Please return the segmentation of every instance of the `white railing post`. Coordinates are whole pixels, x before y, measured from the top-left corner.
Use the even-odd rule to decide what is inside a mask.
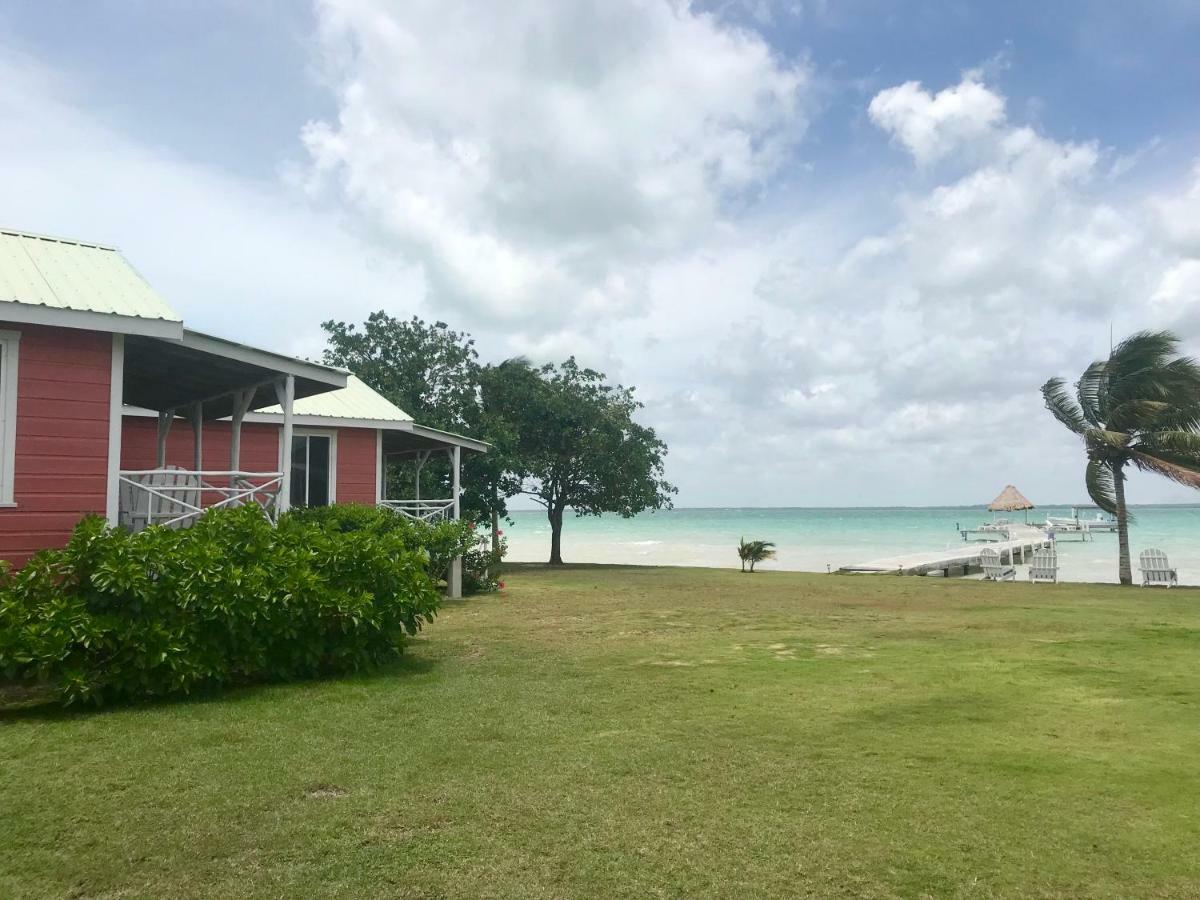
[[[455,445],[450,452],[452,463],[452,511],[453,519],[457,522],[460,518],[460,480],[461,448]],[[462,557],[458,556],[452,561],[448,579],[448,593],[451,598],[460,598],[462,594]]]
[[[293,409],[295,389],[294,375],[286,375],[281,382],[276,382],[275,386],[279,401],[283,409],[283,425],[280,437],[281,444],[280,454],[282,478],[280,494],[276,506],[277,515],[286,512],[290,507],[291,481],[291,461],[293,430]]]

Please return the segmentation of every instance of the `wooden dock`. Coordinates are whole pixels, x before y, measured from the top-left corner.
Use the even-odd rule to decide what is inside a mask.
[[[980,551],[986,548],[998,551],[1003,562],[1010,565],[1025,561],[1027,555],[1035,549],[1048,546],[1052,543],[1041,528],[1020,525],[1010,528],[1009,540],[978,543],[965,543],[956,547],[897,555],[839,569],[839,573],[865,573],[915,575],[927,575],[935,572],[946,576],[967,574],[971,569],[980,569]]]

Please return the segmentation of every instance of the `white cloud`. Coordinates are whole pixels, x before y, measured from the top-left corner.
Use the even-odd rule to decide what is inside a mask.
[[[1200,350],[1200,170],[1145,187],[1113,174],[1112,151],[1098,142],[1067,140],[1009,119],[1004,98],[976,74],[938,92],[907,84],[881,91],[869,107],[880,151],[892,139],[904,149],[903,168],[870,165],[828,190],[818,207],[802,181],[787,179],[806,120],[808,67],[776,58],[761,39],[678,4],[578,5],[575,19],[559,3],[506,8],[411,5],[403,19],[375,1],[322,5],[324,61],[340,115],[306,130],[301,178],[319,199],[288,190],[297,182],[253,183],[138,142],[101,120],[70,82],[0,56],[0,183],[7,225],[114,241],[195,326],[283,349],[314,353],[322,318],[360,319],[371,309],[436,316],[474,334],[489,359],[524,351],[539,361],[571,354],[640,390],[647,420],[670,442],[669,472],[686,504],[964,503],[985,499],[1010,480],[1040,501],[1083,497],[1079,447],[1042,409],[1036,387],[1051,374],[1072,375],[1108,348],[1108,332],[1169,324]],[[1179,498],[1182,489],[1151,481],[1135,487],[1138,501]],[[888,176],[886,194],[861,190]]]
[[[911,81],[882,91],[873,98],[868,108],[871,119],[911,153],[920,165],[933,163],[968,144],[990,134],[1004,119],[1004,100],[977,80],[974,74],[970,74],[959,84],[930,95],[919,82]]]
[[[331,216],[322,214],[273,185],[240,180],[179,158],[161,148],[143,146],[91,116],[65,81],[12,54],[0,55],[0,143],[4,147],[0,181],[6,226],[115,244],[192,327],[294,353],[318,354],[322,346],[318,322],[334,316],[363,317],[372,309],[408,301],[414,310],[424,290],[419,274],[358,239]]]
[[[736,331],[697,344],[698,368],[684,366],[679,394],[660,412],[669,434],[691,443],[689,458],[734,465],[729,453],[751,435],[754,446],[785,448],[788,459],[811,461],[808,467],[772,456],[768,472],[725,502],[778,502],[776,480],[802,496],[827,496],[825,485],[836,480],[840,503],[969,502],[1006,481],[1018,481],[1046,500],[1073,500],[1084,496],[1077,445],[1043,410],[1038,386],[1052,374],[1071,376],[1107,349],[1110,322],[1126,332],[1160,323],[1176,327],[1194,351],[1200,348],[1200,271],[1186,257],[1197,189],[1142,200],[1127,185],[1116,193],[1099,144],[1061,141],[1006,119],[1004,99],[972,75],[933,96],[910,86],[882,91],[870,107],[882,130],[905,144],[915,165],[890,208],[872,208],[867,216],[797,209],[792,226],[755,244],[757,303],[740,307]],[[1140,500],[1180,498],[1183,491],[1167,483],[1138,484]],[[709,428],[711,410],[722,410],[722,429]],[[693,299],[688,319],[709,322]],[[749,224],[744,224],[742,239],[754,243]]]
[[[723,24],[683,3],[599,0],[569,4],[549,0],[493,5],[462,2],[389,3],[382,0],[322,0],[318,6],[325,69],[340,103],[336,122],[314,121],[304,130],[314,190],[331,187],[423,267],[437,299],[497,319],[561,321],[578,312],[604,314],[636,308],[644,294],[645,266],[695,243],[721,218],[725,206],[769,179],[804,132],[807,67],[777,59],[759,35]]]

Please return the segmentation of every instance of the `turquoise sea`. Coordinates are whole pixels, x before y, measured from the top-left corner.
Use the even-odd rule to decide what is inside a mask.
[[[994,518],[984,507],[933,507],[925,508],[699,508],[666,510],[625,519],[615,516],[569,518],[564,525],[563,552],[565,561],[738,568],[735,549],[740,537],[775,541],[779,558],[762,568],[822,572],[901,553],[945,548],[962,544],[957,527],[972,527]],[[1183,583],[1200,584],[1200,505],[1134,506],[1135,522],[1130,531],[1133,556],[1149,546],[1165,550]],[[1097,534],[1092,542],[1060,541],[1060,578],[1075,581],[1116,581],[1117,535]],[[506,533],[511,561],[543,561],[548,557],[550,531],[543,511],[515,511]],[[1031,510],[1030,522],[1042,522],[1045,516],[1069,516],[1070,505]],[[1095,509],[1080,509],[1085,519],[1095,515]],[[1023,521],[1023,513],[1010,514],[1015,521]]]

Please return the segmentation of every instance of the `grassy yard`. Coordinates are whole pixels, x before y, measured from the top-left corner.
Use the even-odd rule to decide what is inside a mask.
[[[25,713],[0,717],[0,897],[296,897],[899,896],[1195,897],[1200,895],[1200,592],[767,573],[745,576],[729,571],[572,567],[558,572],[526,567],[510,574],[505,595],[451,604],[400,663],[383,672],[347,680],[242,690],[213,699],[84,713]]]

